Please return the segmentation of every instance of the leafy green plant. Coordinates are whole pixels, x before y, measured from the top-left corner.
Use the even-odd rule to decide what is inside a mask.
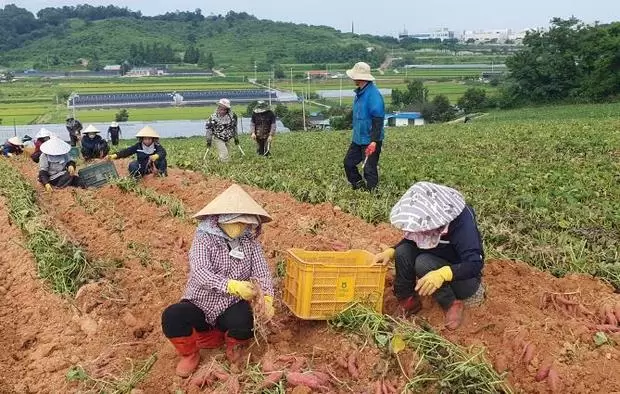
[[[35,189],[21,177],[15,169],[5,162],[0,162],[0,193],[6,198],[10,216],[23,232],[27,240],[27,247],[32,253],[37,263],[37,271],[40,277],[49,282],[53,291],[63,294],[73,295],[81,285],[99,276],[101,272],[101,268],[90,262],[81,248],[60,235],[53,227],[49,226],[37,204]]]
[[[427,371],[416,371],[416,375],[408,378],[407,390],[418,391],[422,388],[432,384],[437,385],[436,389],[442,392],[455,393],[512,393],[511,389],[485,358],[483,350],[464,349],[434,332],[430,326],[418,326],[409,321],[377,313],[370,307],[358,302],[353,304],[329,321],[330,326],[335,329],[360,335],[375,342],[377,346],[393,353],[397,353],[405,347],[413,349],[421,359],[425,360],[432,368]]]

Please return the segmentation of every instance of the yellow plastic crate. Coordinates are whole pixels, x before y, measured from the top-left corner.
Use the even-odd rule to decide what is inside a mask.
[[[388,266],[373,264],[373,254],[364,250],[351,250],[344,252],[314,251],[308,251],[300,249],[288,249],[286,260],[286,273],[284,281],[283,301],[297,317],[309,320],[326,320],[339,313],[351,302],[355,300],[370,300],[374,305],[375,310],[381,314],[382,309],[385,278]]]

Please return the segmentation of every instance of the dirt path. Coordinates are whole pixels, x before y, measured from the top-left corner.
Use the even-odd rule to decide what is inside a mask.
[[[176,355],[159,329],[159,316],[165,306],[178,300],[184,288],[187,268],[187,253],[195,228],[191,222],[170,217],[165,207],[158,207],[133,194],[124,194],[111,185],[98,190],[62,190],[41,197],[41,204],[67,236],[82,245],[90,259],[123,262],[123,266],[105,282],[89,285],[74,303],[84,315],[97,322],[96,335],[84,336],[68,302],[46,292],[34,277],[34,261],[23,248],[10,246],[13,258],[2,260],[4,270],[14,277],[4,297],[11,307],[0,306],[2,321],[23,321],[25,316],[46,316],[29,320],[26,332],[35,331],[53,350],[41,358],[58,360],[50,370],[28,367],[28,361],[14,362],[4,384],[9,387],[26,383],[31,392],[46,392],[51,388],[78,387],[64,382],[67,367],[79,363],[89,366],[101,358],[111,360],[109,367],[99,366],[101,371],[118,371],[126,356],[138,361],[158,352],[159,358],[146,380],[140,387],[148,393],[172,392],[185,384],[173,376]],[[501,368],[504,363],[509,369],[509,380],[517,389],[529,392],[547,392],[547,384],[534,382],[535,371],[544,358],[554,357],[565,392],[609,392],[609,388],[620,387],[620,376],[609,372],[620,370],[620,352],[618,346],[595,347],[585,321],[567,317],[559,311],[539,309],[542,291],[580,291],[579,300],[593,309],[604,300],[620,301],[610,288],[594,279],[577,276],[558,279],[522,263],[493,261],[486,264],[485,277],[489,297],[482,307],[468,310],[464,326],[456,332],[443,332],[447,337],[463,345],[487,346],[491,359]],[[374,252],[398,240],[400,234],[386,225],[372,226],[327,204],[315,205],[300,203],[287,195],[246,187],[275,219],[266,226],[262,239],[270,264],[274,267],[285,249],[293,247],[324,250],[363,248]],[[279,354],[299,353],[313,356],[315,365],[332,365],[337,354],[354,345],[347,339],[328,330],[324,323],[301,321],[292,317],[285,307],[277,303],[278,320],[287,328],[270,340]],[[171,170],[168,179],[145,178],[142,185],[182,200],[188,212],[195,212],[228,186],[231,182],[186,171]],[[20,340],[12,340],[20,327],[1,324],[0,345],[11,350],[0,357],[0,366],[10,365],[10,357],[28,357],[21,348],[26,334],[19,334]],[[381,357],[376,351],[364,353],[361,366],[369,375],[354,382],[336,369],[337,375],[349,384],[354,392],[364,392],[373,380],[372,367]],[[517,337],[533,343],[537,348],[532,365],[526,366],[518,361],[521,349],[512,349]],[[422,316],[441,330],[441,311],[427,298]],[[16,166],[35,184],[36,169],[27,161],[19,161]],[[395,301],[387,288],[385,310],[395,314]],[[19,236],[19,230],[14,228],[1,234],[1,241]],[[125,164],[122,160],[117,166],[122,173]],[[204,354],[205,358],[219,353]]]

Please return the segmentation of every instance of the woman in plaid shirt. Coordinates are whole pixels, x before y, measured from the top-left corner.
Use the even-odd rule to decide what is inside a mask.
[[[264,293],[267,312],[269,319],[274,315],[272,278],[261,246],[257,238],[260,233],[262,223],[271,221],[270,216],[239,185],[232,185],[193,217],[200,219],[189,255],[190,271],[185,293],[181,301],[166,308],[162,315],[162,331],[172,343],[181,357],[176,369],[177,376],[187,377],[196,369],[200,361],[199,349],[211,349],[226,345],[226,354],[230,362],[236,362],[239,357],[239,346],[247,344],[253,336],[253,316],[249,301],[253,299],[257,291],[249,280],[256,277]]]

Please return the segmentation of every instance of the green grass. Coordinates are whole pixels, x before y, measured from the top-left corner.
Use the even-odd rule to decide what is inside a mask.
[[[246,137],[241,140],[247,154],[243,160],[237,155],[230,164],[220,164],[212,158],[203,164],[204,142],[199,138],[165,141],[170,163],[177,166],[197,169],[270,190],[288,192],[299,200],[313,203],[330,202],[369,222],[387,221],[390,209],[408,187],[417,180],[428,180],[453,186],[462,191],[477,212],[488,254],[495,257],[518,258],[558,275],[568,272],[584,272],[598,275],[620,285],[620,251],[616,245],[620,235],[620,168],[618,163],[620,140],[620,121],[612,115],[620,109],[619,104],[588,106],[552,107],[493,113],[469,124],[435,125],[416,128],[388,129],[381,161],[381,186],[376,196],[350,190],[343,173],[342,161],[350,140],[350,132],[296,133],[277,136],[272,148],[273,156],[269,161],[253,154],[253,143]]]
[[[27,247],[32,253],[37,263],[37,269],[38,275],[49,283],[53,291],[62,294],[73,295],[84,283],[98,275],[98,268],[88,261],[83,250],[78,246],[68,241],[53,228],[49,226],[37,204],[35,190],[29,183],[24,180],[14,167],[4,161],[0,161],[0,193],[6,198],[9,214],[14,222],[20,227],[27,241]]]

